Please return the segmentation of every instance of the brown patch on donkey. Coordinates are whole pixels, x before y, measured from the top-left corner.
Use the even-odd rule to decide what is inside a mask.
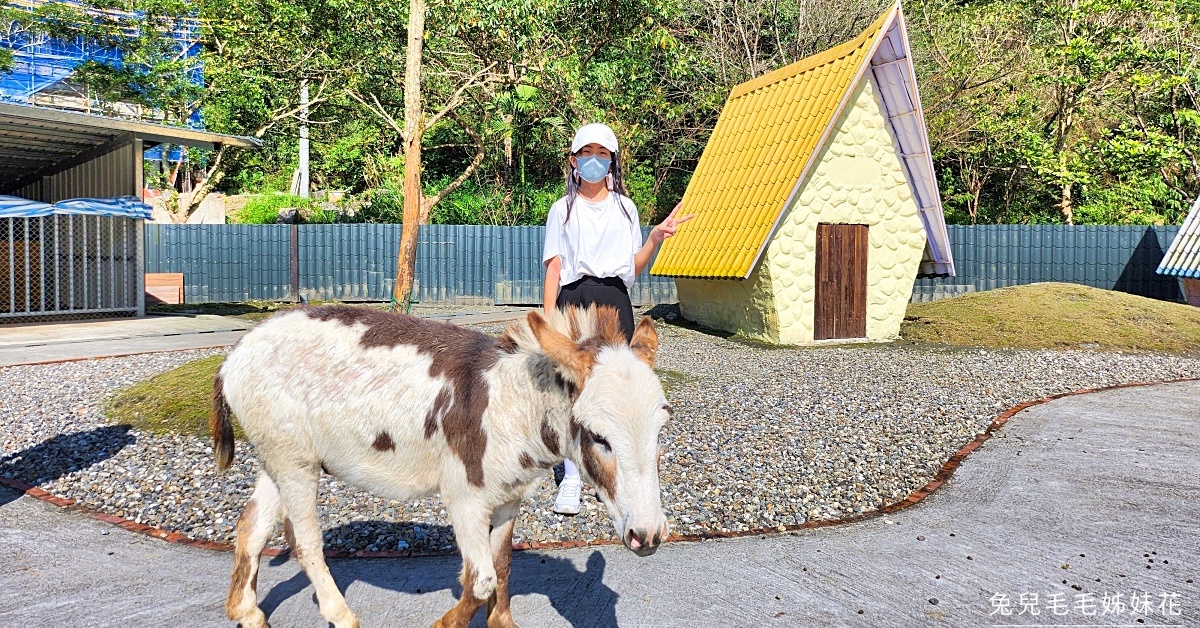
[[[361,307],[340,306],[306,307],[304,312],[311,318],[324,321],[336,320],[348,326],[361,325],[366,327],[360,340],[364,348],[390,348],[402,345],[411,345],[431,360],[429,376],[448,380],[435,401],[434,408],[426,418],[424,428],[427,439],[436,433],[439,422],[448,445],[464,464],[469,484],[484,486],[483,460],[487,445],[487,435],[482,426],[482,417],[488,406],[490,394],[489,387],[483,373],[496,364],[502,347],[497,340],[479,332],[443,322],[425,320]]]
[[[256,577],[251,580],[254,567],[252,557],[247,551],[235,551],[235,562],[231,580],[230,589],[226,604],[226,611],[229,617],[237,617],[237,612],[244,604],[243,594],[248,588],[252,593],[256,593]],[[257,503],[252,499],[246,505],[236,525],[236,535],[243,536],[250,534],[253,522],[257,515]]]
[[[390,435],[387,431],[381,431],[375,440],[372,445],[373,449],[380,452],[389,451],[395,451],[395,444]]]

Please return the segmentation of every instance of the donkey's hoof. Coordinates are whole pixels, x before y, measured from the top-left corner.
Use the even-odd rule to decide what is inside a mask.
[[[506,611],[502,613],[494,613],[488,616],[487,621],[487,628],[517,628],[517,624],[513,620],[510,611]]]
[[[237,619],[239,628],[270,628],[265,615],[260,609],[255,608],[255,612],[251,613],[244,617]]]

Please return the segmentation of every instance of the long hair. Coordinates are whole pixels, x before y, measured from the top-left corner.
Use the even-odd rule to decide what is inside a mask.
[[[628,193],[623,180],[621,164],[618,153],[613,152],[609,176],[611,180],[610,192],[617,194],[616,199],[627,220],[633,219],[628,208],[624,204],[623,198],[628,197]],[[564,224],[569,221],[579,187],[579,176],[575,167],[571,167],[566,174],[566,192],[567,210]]]

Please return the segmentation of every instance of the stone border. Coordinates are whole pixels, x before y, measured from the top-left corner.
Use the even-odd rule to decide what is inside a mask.
[[[1019,404],[999,414],[986,429],[949,458],[930,482],[915,490],[902,500],[875,510],[838,519],[808,521],[804,523],[740,531],[668,536],[668,542],[690,542],[772,535],[860,522],[900,511],[920,503],[945,483],[964,460],[1018,413],[1031,407],[1066,397],[1137,387],[1200,381],[1199,377],[1171,380],[1128,383],[1059,393]],[[160,539],[166,542],[208,550],[233,551],[234,543],[201,540],[136,522],[79,505],[74,500],[53,495],[42,488],[0,476],[0,484],[34,498],[109,523],[126,530]],[[350,551],[326,549],[324,553],[327,558],[397,558],[458,555],[458,551],[423,550]],[[615,538],[591,541],[575,540],[544,542],[522,542],[513,544],[513,551],[567,549],[620,544]],[[274,557],[290,554],[290,549],[266,548],[264,555]]]

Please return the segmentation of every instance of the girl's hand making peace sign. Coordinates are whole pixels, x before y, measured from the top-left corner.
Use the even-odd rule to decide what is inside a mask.
[[[695,217],[695,214],[687,214],[680,217],[675,217],[682,205],[682,200],[662,222],[655,226],[648,237],[657,245],[662,243],[665,239],[674,235],[680,225]]]

